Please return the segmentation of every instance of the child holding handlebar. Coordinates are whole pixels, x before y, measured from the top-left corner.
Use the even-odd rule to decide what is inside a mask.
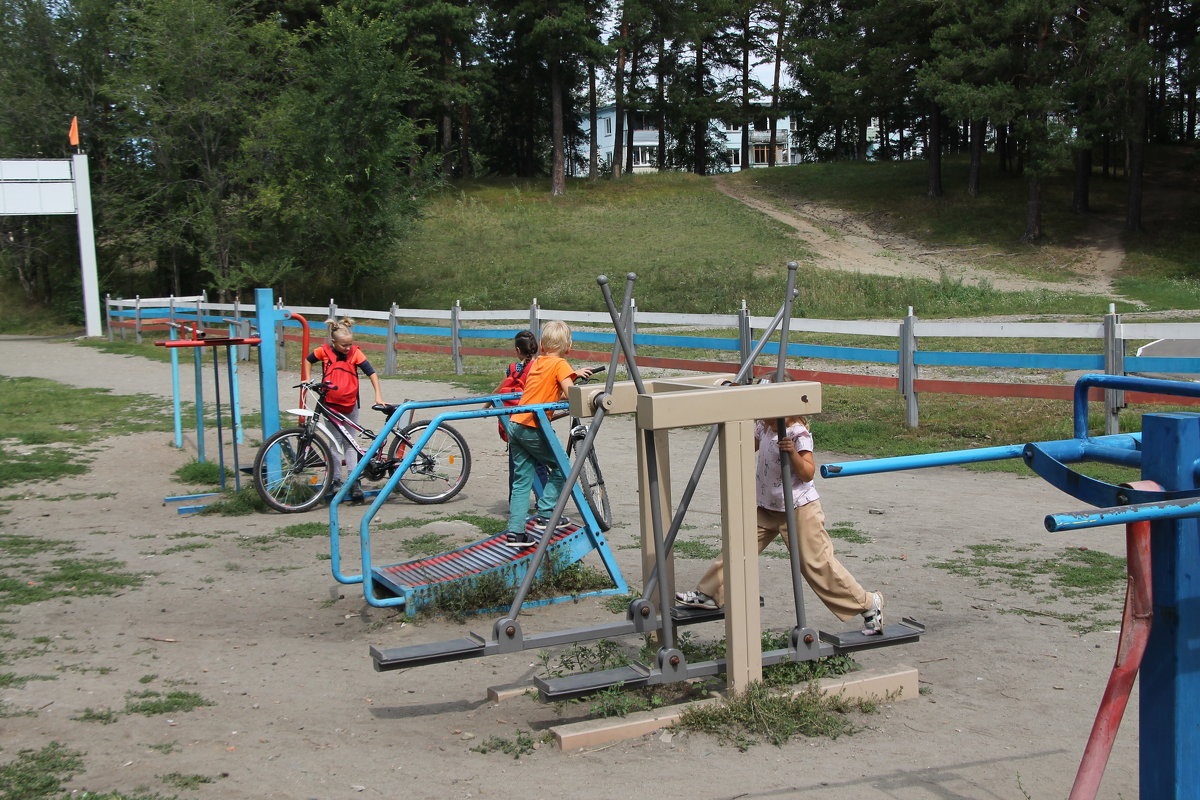
[[[358,424],[359,420],[359,370],[368,377],[374,390],[376,404],[384,404],[380,381],[376,372],[362,351],[354,342],[353,331],[354,320],[345,316],[340,320],[328,319],[326,323],[330,334],[329,342],[316,348],[306,357],[309,363],[321,363],[323,380],[331,387],[324,399],[328,406]],[[353,471],[358,461],[358,453],[352,442],[343,449],[347,473]],[[336,493],[342,484],[341,459],[333,458],[331,491]],[[354,504],[363,502],[364,494],[357,480],[350,489],[350,499]]]
[[[507,424],[508,438],[514,473],[510,494],[509,517],[505,544],[510,547],[521,548],[535,545],[538,541],[526,532],[528,500],[537,465],[545,465],[549,471],[549,477],[539,499],[534,524],[535,530],[544,531],[563,487],[565,477],[543,433],[539,430],[537,416],[530,411],[512,415]],[[552,319],[542,330],[539,356],[530,363],[520,405],[530,405],[556,402],[563,399],[576,377],[589,378],[594,370],[585,368],[576,372],[565,359],[572,347],[571,329],[564,322]],[[564,515],[559,522],[560,527],[569,525],[568,519]],[[547,431],[545,436],[554,436],[553,431]]]

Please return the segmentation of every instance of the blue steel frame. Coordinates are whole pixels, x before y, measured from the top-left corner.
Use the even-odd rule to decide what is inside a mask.
[[[330,503],[330,541],[331,569],[334,579],[343,584],[363,583],[364,596],[369,605],[377,607],[412,606],[415,600],[424,600],[418,589],[393,596],[381,596],[377,591],[369,525],[392,493],[417,456],[442,423],[456,420],[506,416],[520,412],[532,412],[538,417],[541,431],[552,430],[548,413],[568,409],[566,402],[519,406],[503,406],[503,400],[520,398],[519,392],[465,398],[405,402],[392,414]],[[409,450],[393,474],[370,503],[359,525],[361,573],[349,576],[343,572],[339,532],[339,506],[348,496],[350,487],[361,475],[367,463],[384,444],[398,422],[417,409],[438,408],[466,405],[479,406],[481,402],[490,403],[492,408],[442,412],[433,417],[429,425]],[[627,593],[628,585],[580,487],[577,483],[573,488],[572,495],[583,521],[582,536],[573,536],[556,545],[556,552],[564,553],[569,563],[579,560],[593,550],[597,551],[615,587],[574,596],[602,596]],[[570,463],[558,436],[545,436],[564,474],[570,471]],[[527,564],[517,558],[512,565],[504,565],[488,571],[502,571],[508,580],[519,582],[523,578]],[[566,601],[573,596],[526,602],[522,607],[532,607]]]
[[[1142,434],[1088,437],[1088,388],[1115,389],[1200,397],[1199,384],[1136,377],[1093,374],[1081,377],[1074,388],[1074,439],[925,455],[822,465],[822,477],[841,477],[941,465],[970,463],[1021,456],[1035,472],[1062,491],[1098,506],[1115,506],[1097,511],[1047,516],[1046,525],[1051,531],[1150,520],[1153,605],[1153,624],[1141,667],[1139,716],[1140,797],[1181,800],[1194,797],[1200,784],[1200,727],[1195,720],[1200,707],[1200,521],[1200,481],[1200,413],[1145,413]],[[1092,480],[1062,466],[1086,460],[1141,466],[1142,478],[1163,486],[1164,492],[1141,492]]]

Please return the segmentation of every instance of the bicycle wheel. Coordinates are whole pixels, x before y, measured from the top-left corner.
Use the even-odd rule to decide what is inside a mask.
[[[448,425],[440,424],[398,483],[398,488],[405,497],[417,503],[429,504],[446,502],[460,492],[469,477],[471,465],[471,457],[466,441],[458,431]],[[417,421],[402,429],[393,439],[388,456],[394,465],[403,460],[429,426],[429,421]]]
[[[329,480],[331,457],[328,445],[322,438],[301,427],[281,430],[269,437],[256,454],[253,469],[253,483],[258,494],[271,507],[284,513],[301,512],[313,508],[323,499]]]
[[[578,480],[588,505],[602,532],[611,529],[612,517],[610,502],[594,446],[586,455]],[[567,454],[569,459],[574,462],[577,445],[580,440],[573,436],[568,440]]]

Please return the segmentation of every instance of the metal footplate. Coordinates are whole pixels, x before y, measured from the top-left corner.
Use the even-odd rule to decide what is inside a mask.
[[[820,641],[832,646],[838,654],[919,641],[921,635],[925,630],[925,626],[912,618],[904,617],[899,624],[885,625],[882,634],[865,635],[860,631],[851,631],[839,633],[819,632]]]
[[[446,641],[382,650],[372,646],[370,651],[376,671],[385,671],[423,665],[462,660],[483,656],[488,642],[472,632],[469,638],[463,638]]]
[[[628,666],[589,673],[581,673],[548,680],[540,677],[534,678],[534,684],[539,693],[539,699],[543,701],[554,701],[567,700],[585,696],[619,685],[627,689],[642,688],[648,686],[651,670],[639,663]]]
[[[680,605],[673,605],[670,610],[671,617],[676,624],[683,625],[724,620],[724,608],[709,609]],[[759,601],[760,608],[765,606],[764,598],[760,596]]]

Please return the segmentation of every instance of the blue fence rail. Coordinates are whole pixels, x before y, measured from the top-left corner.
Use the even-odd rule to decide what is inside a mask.
[[[920,380],[920,367],[963,367],[1071,372],[1200,374],[1200,357],[1127,355],[1128,342],[1167,339],[1196,341],[1196,352],[1200,353],[1200,323],[1123,323],[1114,312],[1092,322],[969,323],[919,319],[912,313],[895,321],[790,320],[791,339],[808,334],[844,334],[891,339],[894,347],[833,346],[791,341],[786,349],[789,358],[895,366],[895,377],[859,377],[850,384],[896,388],[907,399],[909,424],[916,426],[918,393],[952,390],[960,393],[1003,394],[995,390],[969,391],[981,383]],[[384,375],[397,374],[396,352],[418,350],[449,353],[456,373],[461,374],[463,355],[508,355],[513,334],[526,327],[537,331],[546,320],[559,319],[573,324],[576,347],[586,343],[610,352],[616,339],[607,314],[541,309],[535,302],[527,309],[493,311],[402,309],[393,304],[388,311],[340,308],[332,300],[328,307],[287,307],[280,301],[277,305],[319,323],[329,317],[351,316],[357,320],[356,332],[381,339],[384,343],[364,342],[365,348],[385,352]],[[673,366],[704,371],[727,368],[730,362],[699,361],[697,352],[727,352],[744,358],[753,345],[756,331],[765,330],[771,318],[751,316],[744,307],[737,314],[713,315],[635,312],[633,346],[681,350],[680,359],[638,357],[639,364]],[[163,330],[168,322],[228,329],[231,335],[250,335],[253,305],[211,303],[199,297],[106,299],[105,310],[109,339],[132,332],[139,342],[146,331]],[[1088,339],[1096,341],[1096,353],[973,352],[922,350],[917,345],[941,338],[1017,338],[1035,339]],[[1125,405],[1121,392],[1105,391],[1106,428],[1115,428],[1116,412]],[[301,328],[298,322],[287,320],[279,323],[280,365],[284,365],[283,343]],[[637,332],[638,325],[687,327],[689,333]],[[445,345],[417,345],[403,339],[444,339]],[[736,336],[705,336],[702,330],[735,330]],[[1015,394],[1028,385],[1001,381],[991,386],[1011,386]],[[836,366],[823,373],[828,382],[838,382]],[[777,355],[778,343],[767,343],[763,356]],[[1069,397],[1069,385],[1053,396]]]

